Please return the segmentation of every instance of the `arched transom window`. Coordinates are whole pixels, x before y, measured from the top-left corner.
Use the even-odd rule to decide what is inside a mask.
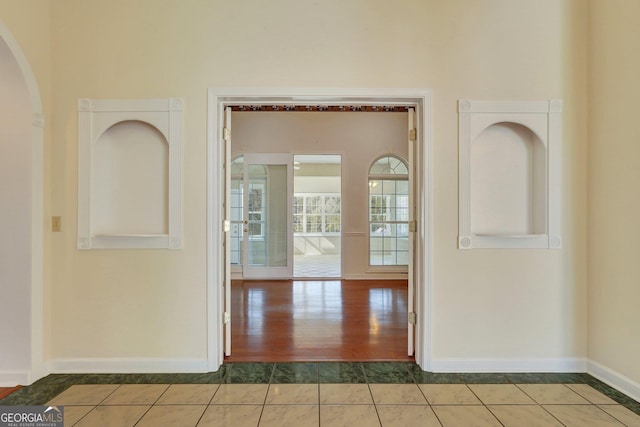
[[[396,156],[388,155],[376,160],[370,167],[368,180],[369,192],[369,265],[374,266],[399,266],[408,265],[409,225],[409,194],[408,167],[404,160]]]

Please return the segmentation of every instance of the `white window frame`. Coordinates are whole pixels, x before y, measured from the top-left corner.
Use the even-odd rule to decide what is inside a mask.
[[[397,271],[406,269],[409,264],[371,264],[372,245],[371,244],[371,228],[372,224],[382,224],[394,225],[406,224],[407,230],[409,226],[409,218],[405,221],[401,221],[388,219],[383,221],[372,221],[371,216],[371,196],[384,196],[388,201],[385,215],[391,218],[391,200],[394,196],[390,194],[371,194],[371,181],[404,181],[409,182],[409,174],[372,174],[368,173],[367,180],[368,203],[367,212],[367,221],[368,227],[367,231],[368,251],[368,265],[369,269],[379,271],[386,270]],[[407,161],[400,156],[392,153],[389,153],[377,158],[369,167],[369,172],[375,163],[384,158],[388,157],[392,157],[401,161],[408,170],[408,166]]]
[[[342,198],[340,193],[294,193],[294,199],[297,197],[302,197],[303,199],[302,213],[297,215],[302,215],[302,226],[304,231],[300,232],[294,232],[294,236],[308,237],[315,236],[340,236],[342,232]],[[307,218],[307,200],[312,197],[321,197],[321,232],[306,232]],[[340,200],[340,231],[336,232],[326,232],[326,215],[336,215],[334,214],[327,214],[325,209],[326,203],[325,204],[326,197],[338,197]]]

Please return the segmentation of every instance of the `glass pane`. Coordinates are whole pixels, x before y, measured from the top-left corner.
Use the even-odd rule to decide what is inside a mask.
[[[237,157],[235,157],[232,161],[230,171],[232,175],[236,175],[242,176],[243,172],[243,160],[244,160],[242,155],[241,155]]]
[[[380,159],[375,162],[371,167],[369,173],[371,175],[385,175],[389,174],[398,175],[408,175],[408,169],[404,162],[400,159],[396,157],[391,156],[387,156]]]
[[[331,214],[339,214],[340,212],[340,196],[329,196],[325,197],[325,213],[326,215]]]
[[[325,218],[325,232],[340,232],[341,228],[341,218],[339,214],[337,215],[327,215]]]
[[[254,266],[279,267],[287,267],[287,229],[288,225],[287,206],[287,193],[281,189],[287,189],[287,165],[267,165],[249,164],[248,169],[249,181],[248,190],[249,194],[248,209],[248,264]]]
[[[306,218],[306,232],[309,233],[318,233],[322,232],[322,216],[320,215],[307,215]]]

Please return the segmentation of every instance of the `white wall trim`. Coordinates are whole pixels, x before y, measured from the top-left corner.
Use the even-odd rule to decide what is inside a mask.
[[[209,88],[208,93],[208,119],[207,142],[208,150],[207,185],[207,270],[208,358],[210,370],[216,370],[223,363],[223,328],[224,298],[223,288],[224,278],[224,254],[221,250],[224,235],[222,224],[224,216],[222,199],[225,193],[223,172],[219,166],[224,158],[224,147],[222,135],[224,106],[244,104],[252,105],[267,104],[290,105],[353,104],[407,105],[416,108],[419,146],[417,160],[419,170],[423,172],[416,177],[419,187],[417,203],[420,211],[416,244],[416,308],[417,314],[415,360],[423,369],[429,370],[431,359],[431,297],[432,217],[432,93],[431,89],[393,88],[378,89],[360,88]]]
[[[166,249],[183,249],[182,198],[182,145],[183,133],[182,129],[184,101],[180,98],[140,99],[82,99],[77,100],[78,118],[78,216],[77,245],[78,249],[116,249],[120,248],[133,249],[147,248]],[[168,146],[168,234],[155,234],[151,235],[137,234],[123,235],[117,234],[97,235],[93,228],[95,211],[92,201],[94,196],[92,185],[96,160],[95,146],[102,134],[110,127],[126,120],[142,121],[153,127],[163,135]]]
[[[463,99],[458,102],[459,120],[458,124],[459,138],[459,228],[458,245],[459,249],[490,248],[540,248],[557,249],[561,248],[560,219],[560,208],[561,196],[560,185],[561,169],[560,150],[562,133],[561,123],[562,101],[557,99],[540,101],[479,101]],[[542,212],[539,217],[544,218],[544,230],[536,230],[534,234],[517,235],[499,234],[475,234],[472,228],[472,215],[478,215],[472,211],[472,147],[480,134],[490,126],[504,122],[516,123],[532,131],[541,141],[545,151],[543,160],[535,162],[545,180],[543,196],[544,202],[538,200],[537,204]]]
[[[618,372],[592,360],[588,360],[587,367],[587,373],[592,376],[635,400],[640,402],[640,383],[637,382]]]
[[[68,359],[52,359],[47,362],[48,372],[55,373],[174,373],[178,372],[185,373],[197,373],[208,372],[207,358],[178,358],[174,359],[154,358],[70,358]]]
[[[43,112],[42,101],[37,81],[28,61],[20,46],[4,23],[0,20],[0,37],[6,44],[12,53],[23,75],[29,95],[32,114],[31,163],[31,249],[30,257],[31,261],[31,332],[30,343],[31,351],[30,364],[31,372],[27,374],[27,379],[19,384],[27,385],[47,374],[44,368],[44,340],[43,336],[44,322],[43,296],[44,270],[44,132],[45,120]]]
[[[31,375],[29,371],[13,371],[0,371],[0,387],[13,387],[19,385],[31,384]]]
[[[448,359],[432,359],[432,371],[444,373],[449,372],[465,373],[520,372],[524,373],[531,372],[540,372],[579,373],[586,372],[587,364],[586,359],[580,358],[537,358],[529,359],[525,358],[521,359],[516,358],[512,359],[505,358],[485,359],[450,358]]]

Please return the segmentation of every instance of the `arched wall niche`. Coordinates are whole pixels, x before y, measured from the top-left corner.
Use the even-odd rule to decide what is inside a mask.
[[[161,248],[178,249],[182,247],[182,190],[181,185],[182,101],[176,98],[142,100],[98,100],[82,99],[78,100],[79,120],[79,162],[78,249],[146,248]]]
[[[561,101],[506,102],[476,101],[461,100],[459,104],[460,202],[459,249],[486,248],[559,248],[561,244],[559,228],[559,150]]]
[[[154,125],[138,120],[120,121],[111,126],[98,137],[94,150],[94,178],[91,183],[94,196],[91,200],[95,235],[127,235],[132,234],[155,235],[168,235],[169,231],[168,223],[169,147],[166,138]]]
[[[526,126],[512,122],[501,122],[488,126],[472,141],[470,165],[470,221],[470,230],[472,235],[505,235],[510,236],[541,235],[546,233],[546,149],[538,136]]]

